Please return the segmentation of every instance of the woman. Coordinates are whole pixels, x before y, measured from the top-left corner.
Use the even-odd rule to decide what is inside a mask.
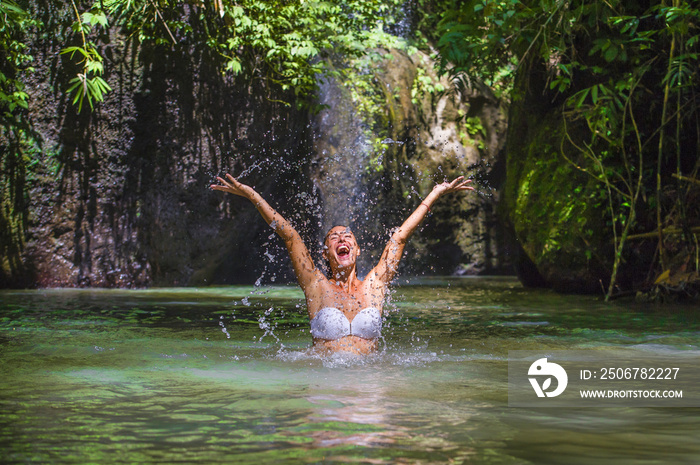
[[[301,237],[291,224],[269,205],[253,188],[239,182],[228,173],[225,180],[217,176],[220,185],[211,185],[212,189],[239,195],[251,201],[264,219],[283,240],[288,250],[297,279],[305,295],[314,347],[324,352],[346,351],[365,355],[376,350],[382,324],[381,313],[388,286],[395,274],[406,243],[437,199],[447,193],[472,189],[462,175],[453,181],[438,184],[401,226],[393,233],[376,266],[361,281],[356,275],[356,261],[361,251],[351,230],[344,226],[335,226],[326,234],[322,255],[329,265],[330,278],[317,268]]]

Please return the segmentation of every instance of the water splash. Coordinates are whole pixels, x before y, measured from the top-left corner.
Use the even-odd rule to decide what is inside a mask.
[[[220,318],[219,324],[222,329],[222,331],[226,336],[227,340],[231,338],[230,334],[227,329],[223,321],[223,314]]]
[[[395,367],[423,367],[446,362],[450,363],[459,362],[466,362],[481,358],[472,354],[447,354],[423,348],[417,348],[409,350],[398,350],[394,348],[385,348],[369,355],[360,355],[349,352],[319,353],[311,349],[301,350],[288,350],[278,351],[273,358],[289,363],[297,363],[307,365],[320,365],[325,368],[336,369],[342,369],[362,367],[376,367],[380,368]]]
[[[265,332],[258,340],[259,343],[261,343],[265,337],[269,335],[275,339],[280,346],[279,351],[283,351],[285,347],[279,337],[275,333],[276,328],[277,330],[277,325],[274,319],[270,318],[270,317],[274,310],[274,307],[269,307],[258,319],[259,328]]]

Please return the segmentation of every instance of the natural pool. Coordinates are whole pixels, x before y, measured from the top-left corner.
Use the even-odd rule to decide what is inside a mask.
[[[634,347],[666,353],[697,351],[700,345],[700,311],[690,306],[659,307],[619,302],[604,304],[594,297],[564,296],[545,291],[524,289],[513,278],[448,278],[417,281],[397,287],[388,306],[381,352],[371,357],[314,357],[305,353],[310,341],[302,293],[295,286],[231,287],[136,290],[49,290],[0,292],[0,463],[330,463],[657,464],[700,463],[700,408],[604,408],[532,409],[507,407],[507,351]]]

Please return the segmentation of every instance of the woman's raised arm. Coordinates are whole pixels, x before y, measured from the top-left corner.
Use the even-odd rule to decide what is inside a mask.
[[[226,174],[226,178],[216,177],[221,184],[211,185],[211,189],[231,193],[245,198],[251,201],[263,218],[283,240],[290,256],[297,280],[304,291],[311,283],[316,282],[320,273],[317,269],[309,252],[300,235],[289,222],[265,201],[253,188],[238,181],[230,174]]]
[[[473,190],[473,187],[467,185],[472,181],[461,176],[450,182],[444,182],[435,186],[431,192],[421,203],[416,209],[392,235],[377,265],[367,276],[373,279],[377,279],[382,286],[388,285],[395,275],[405,246],[411,236],[417,227],[422,221],[436,200],[443,195],[448,193],[469,190]]]

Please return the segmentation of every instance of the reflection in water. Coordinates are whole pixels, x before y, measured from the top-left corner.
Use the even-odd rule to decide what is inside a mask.
[[[385,396],[383,383],[374,380],[358,384],[349,384],[337,387],[339,392],[331,393],[324,392],[312,393],[307,398],[310,402],[318,407],[308,419],[310,423],[314,423],[323,425],[332,422],[358,425],[357,430],[349,433],[345,431],[335,431],[331,429],[314,431],[310,436],[314,439],[313,447],[319,448],[334,447],[340,445],[375,446],[384,446],[395,443],[399,436],[408,437],[408,433],[402,428],[391,425],[389,400]]]
[[[700,453],[700,417],[697,409],[528,409],[507,407],[507,351],[634,347],[665,355],[700,349],[700,316],[694,307],[651,308],[620,302],[606,305],[593,298],[524,290],[512,279],[461,278],[414,283],[397,289],[389,306],[380,353],[367,357],[335,355],[323,357],[309,355],[310,340],[302,293],[293,287],[270,287],[264,295],[252,287],[134,291],[60,290],[0,293],[0,458],[4,463],[51,462],[100,463],[338,463],[504,463],[508,464],[575,463],[696,463]]]

